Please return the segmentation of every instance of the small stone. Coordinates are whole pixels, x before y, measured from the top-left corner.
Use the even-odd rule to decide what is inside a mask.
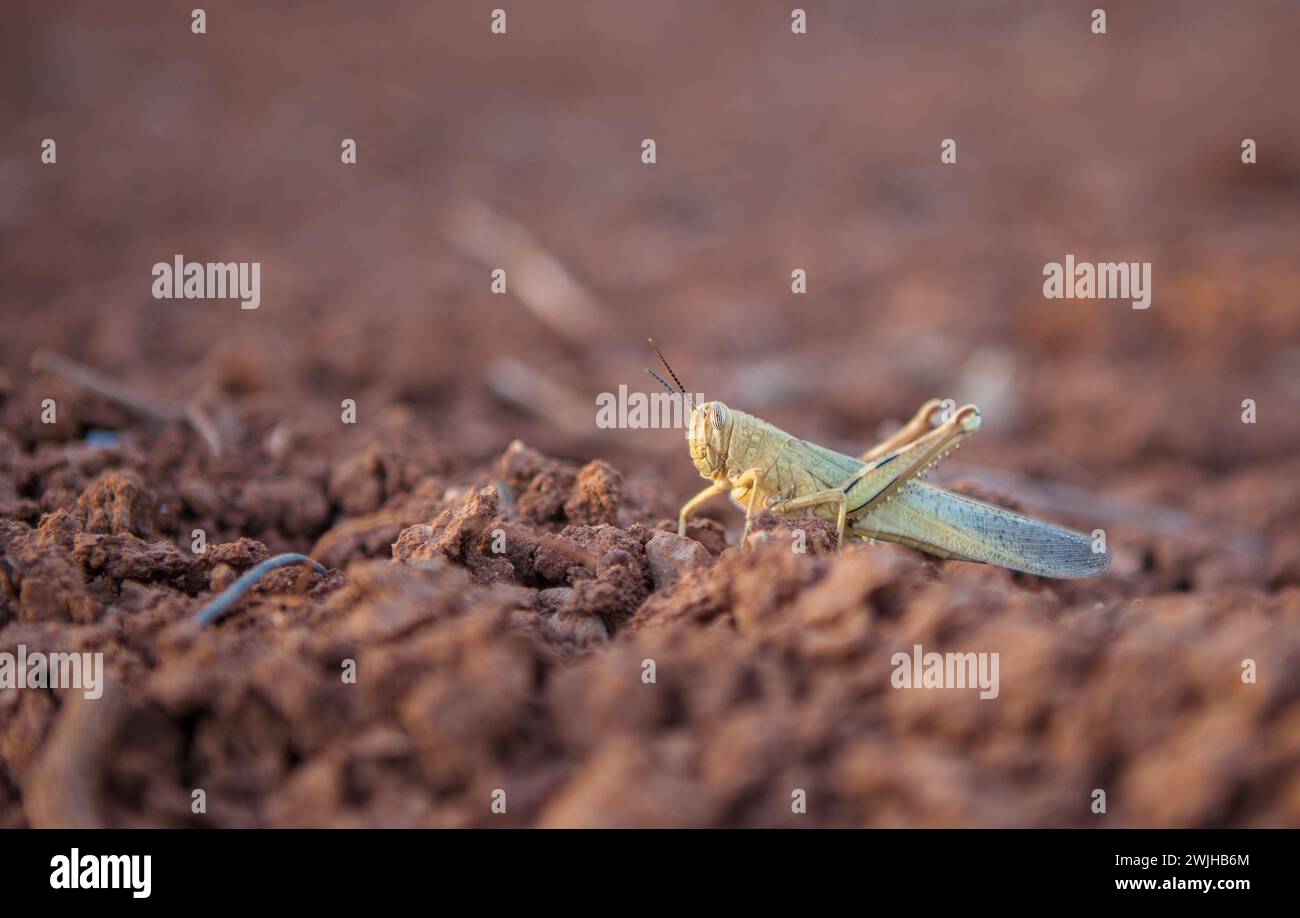
[[[667,532],[659,531],[647,542],[645,550],[653,582],[657,590],[663,590],[675,584],[686,571],[711,564],[713,559],[705,547],[696,541]]]
[[[606,643],[609,638],[609,630],[600,616],[578,614],[568,611],[562,611],[545,619],[544,626],[549,635],[554,639],[564,642],[570,642],[580,645],[587,645],[593,643]]]

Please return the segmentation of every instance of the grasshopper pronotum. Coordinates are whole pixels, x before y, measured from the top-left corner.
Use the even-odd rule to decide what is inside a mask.
[[[685,536],[686,518],[708,500],[729,491],[733,501],[746,512],[743,548],[757,513],[766,509],[779,516],[796,516],[809,512],[837,523],[837,546],[842,546],[845,530],[852,536],[900,543],[943,558],[988,563],[1045,577],[1081,577],[1102,574],[1109,566],[1109,552],[1095,550],[1090,537],[925,483],[921,477],[980,427],[980,412],[969,404],[948,415],[939,401],[931,399],[896,434],[856,458],[795,437],[758,418],[714,401],[696,405],[660,352],[660,359],[680,391],[679,395],[657,374],[646,370],[690,409],[689,448],[696,469],[712,484],[681,507],[678,533]]]

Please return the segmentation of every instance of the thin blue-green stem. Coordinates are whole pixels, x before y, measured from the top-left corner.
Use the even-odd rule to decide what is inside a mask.
[[[326,574],[328,569],[303,554],[288,553],[272,557],[256,565],[240,577],[196,615],[196,621],[201,625],[211,624],[223,616],[262,576],[271,571],[294,564],[309,564],[320,574]]]

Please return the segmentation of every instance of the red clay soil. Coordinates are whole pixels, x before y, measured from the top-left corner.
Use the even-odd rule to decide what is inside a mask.
[[[170,6],[16,3],[1,36],[0,158],[0,652],[103,652],[104,697],[47,689],[0,690],[0,826],[1300,826],[1300,119],[1295,118],[1300,16],[1290,4],[1148,3],[1112,14],[1107,36],[1088,32],[1088,4],[812,6],[808,36],[790,35],[788,3],[544,3],[511,8],[508,36],[491,36],[486,7],[413,3],[377,20],[356,4],[222,5],[200,38]],[[878,543],[832,552],[828,525],[763,517],[747,551],[737,550],[741,512],[719,500],[676,537],[676,509],[701,487],[680,431],[599,429],[593,420],[599,392],[648,391],[646,335],[655,336],[689,387],[844,452],[865,450],[930,396],[981,404],[985,429],[934,473],[938,483],[1106,537],[1115,559],[1104,578],[1054,582]],[[153,299],[150,267],[175,255],[262,263],[262,304]],[[1042,265],[1065,257],[1153,262],[1153,303],[1043,299]],[[893,688],[891,658],[919,643],[928,651],[999,653],[1000,693]],[[547,319],[505,226],[521,227],[589,296]],[[282,551],[308,552],[330,571],[275,570],[215,626],[198,627],[193,616],[244,570]],[[65,354],[146,401],[145,411],[75,379],[37,351]],[[514,289],[490,293],[491,255],[474,254],[473,213],[486,214]],[[339,163],[339,138],[358,139],[358,164]],[[38,163],[42,137],[58,138],[58,164]],[[958,138],[958,164],[938,163],[943,137]],[[1259,163],[1240,163],[1241,138],[1258,139]],[[792,268],[808,270],[808,293],[790,293]],[[658,163],[640,163],[642,138],[657,139]]]

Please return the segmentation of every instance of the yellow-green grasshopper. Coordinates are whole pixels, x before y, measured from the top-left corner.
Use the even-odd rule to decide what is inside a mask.
[[[791,517],[812,513],[837,524],[837,545],[841,547],[846,529],[852,536],[896,542],[942,558],[992,564],[1045,577],[1081,577],[1102,574],[1109,568],[1109,553],[1096,549],[1088,536],[925,483],[921,477],[980,427],[980,412],[971,404],[949,413],[937,399],[926,403],[897,433],[856,458],[795,437],[758,418],[713,401],[697,405],[660,353],[660,359],[680,391],[684,406],[690,410],[689,447],[694,466],[712,484],[687,502],[679,513],[679,535],[685,535],[686,519],[706,501],[729,491],[733,501],[746,512],[743,547],[758,513],[765,509],[778,516]],[[667,382],[648,369],[651,376],[673,392]]]

